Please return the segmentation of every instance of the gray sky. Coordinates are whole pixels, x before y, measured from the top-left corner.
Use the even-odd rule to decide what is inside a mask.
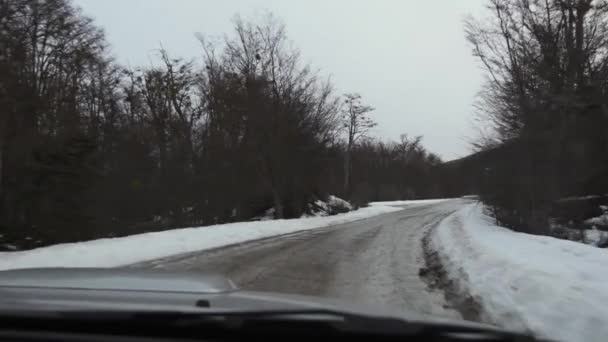
[[[331,76],[339,93],[360,92],[365,101],[377,109],[373,116],[379,124],[374,133],[378,137],[396,139],[403,133],[411,135],[424,135],[424,143],[431,150],[448,160],[468,154],[467,137],[476,135],[472,125],[474,99],[482,84],[482,73],[464,38],[462,19],[467,15],[480,13],[486,0],[293,0],[73,0],[105,30],[114,53],[120,62],[136,66],[149,64],[161,42],[173,56],[192,58],[200,56],[200,48],[193,34],[220,35],[231,32],[231,20],[237,12],[246,18],[269,10],[286,22],[289,37],[301,51],[305,61]]]

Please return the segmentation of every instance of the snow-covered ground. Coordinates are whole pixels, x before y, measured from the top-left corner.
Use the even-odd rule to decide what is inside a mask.
[[[273,236],[326,227],[355,221],[386,213],[397,211],[403,209],[386,205],[375,205],[366,208],[334,216],[305,218],[288,220],[277,220],[258,222],[247,222],[174,230],[130,236],[121,238],[103,239],[85,242],[58,245],[21,252],[6,252],[0,253],[0,270],[23,268],[56,267],[114,267],[186,253],[211,249]]]
[[[608,251],[579,243],[548,237],[517,233],[502,227],[495,226],[492,220],[484,214],[482,204],[471,204],[445,219],[436,229],[431,241],[431,247],[437,251],[450,279],[454,280],[460,292],[470,294],[481,306],[483,318],[492,323],[516,330],[532,332],[542,337],[563,341],[604,341],[608,335]]]
[[[428,199],[426,200],[412,200],[394,201],[378,202],[374,202],[370,203],[370,206],[404,206],[421,205],[425,205],[436,204],[450,199]]]
[[[608,210],[604,210],[603,214],[597,217],[594,217],[586,220],[585,223],[596,226],[608,227]],[[602,206],[602,210],[606,207]]]

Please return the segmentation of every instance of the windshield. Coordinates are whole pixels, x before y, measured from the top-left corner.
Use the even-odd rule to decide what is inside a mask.
[[[608,2],[604,0],[272,1],[0,0],[0,269],[89,268],[172,271],[224,277],[243,290],[307,296],[382,307],[458,321],[470,320],[561,341],[598,341],[608,334],[608,272],[608,133]],[[39,285],[51,284],[50,274],[39,270]],[[33,281],[14,278],[12,285]]]

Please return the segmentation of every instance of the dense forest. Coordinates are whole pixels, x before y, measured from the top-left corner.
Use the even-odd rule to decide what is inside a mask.
[[[603,0],[488,0],[486,16],[465,20],[465,34],[486,77],[475,108],[485,134],[474,142],[475,154],[446,164],[423,147],[422,138],[403,135],[399,141],[383,141],[373,136],[375,108],[353,89],[335,89],[329,75],[302,61],[300,52],[288,38],[286,25],[270,14],[253,20],[233,18],[233,29],[218,42],[201,34],[183,39],[198,39],[201,58],[186,61],[159,46],[150,66],[128,67],[118,64],[102,29],[69,0],[0,0],[0,241],[19,241],[24,248],[56,243],[253,219],[273,208],[275,218],[295,218],[311,212],[311,203],[334,194],[359,206],[375,201],[479,194],[502,225],[528,232],[546,234],[552,218],[569,209],[555,204],[564,198],[608,194],[608,2]]]
[[[440,159],[422,146],[420,137],[404,136],[397,142],[382,142],[372,137],[374,108],[353,90],[335,90],[329,78],[301,61],[299,50],[293,48],[284,25],[271,15],[252,21],[235,18],[234,29],[223,41],[212,43],[199,34],[201,60],[184,60],[159,47],[153,66],[128,68],[116,62],[102,30],[68,0],[0,0],[0,235],[6,240],[12,237],[32,241],[26,248],[55,243],[124,235],[187,226],[248,220],[273,207],[276,218],[296,218],[310,210],[309,202],[335,194],[362,206],[369,201],[420,198],[438,195],[440,190],[433,178]],[[583,77],[575,72],[572,77]]]

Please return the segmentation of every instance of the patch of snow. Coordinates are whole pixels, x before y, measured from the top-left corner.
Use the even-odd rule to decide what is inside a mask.
[[[605,244],[608,240],[608,231],[600,230],[595,226],[606,227],[605,225],[599,225],[590,223],[590,219],[585,222],[592,227],[590,229],[586,226],[580,226],[580,229],[571,228],[554,222],[550,223],[550,225],[552,236],[573,241],[585,243],[596,247]]]
[[[494,225],[492,219],[484,214],[482,205],[471,204],[445,219],[437,228],[432,236],[431,245],[438,253],[450,279],[454,280],[459,290],[477,299],[481,303],[483,319],[510,329],[533,332],[541,337],[562,341],[604,341],[608,333],[608,274],[605,269],[608,264],[608,254],[605,250],[574,242],[543,236],[537,236],[519,233]]]
[[[353,209],[352,205],[348,202],[338,197],[331,195],[328,198],[327,206],[332,207],[340,207],[348,209],[349,211]]]
[[[305,213],[302,217],[302,218],[313,217],[324,217],[329,216],[327,206],[324,202],[320,201],[317,201],[313,203],[315,204],[309,204],[309,213]],[[325,208],[320,208],[318,202],[325,204]]]
[[[557,201],[558,202],[566,202],[575,201],[586,200],[602,198],[604,196],[594,195],[589,195],[587,196],[572,197],[562,198]]]
[[[327,203],[324,202],[320,200],[316,200],[314,203],[316,206],[327,212],[329,209]]]
[[[446,201],[451,199],[428,199],[424,200],[412,200],[394,201],[378,202],[374,202],[370,203],[370,206],[399,206],[420,205],[435,204]]]
[[[330,195],[327,200],[327,202],[320,200],[316,200],[313,202],[308,204],[308,213],[304,214],[303,217],[319,217],[333,215],[348,212],[353,210],[352,204],[336,196]]]
[[[263,215],[256,217],[251,221],[265,221],[274,220],[275,210],[274,208],[270,208],[266,210]]]
[[[593,229],[591,229],[585,230],[585,243],[595,246],[598,246],[604,244],[608,239],[608,232],[599,230],[597,228],[593,227]]]
[[[10,244],[3,244],[2,247],[9,250],[13,250],[14,251],[18,249],[18,247],[14,245]],[[0,253],[1,256],[4,253]]]
[[[590,225],[607,226],[608,226],[608,213],[604,213],[603,215],[585,220],[585,224],[586,223]]]
[[[104,239],[78,243],[64,244],[20,252],[0,252],[0,270],[24,268],[57,267],[114,267],[186,253],[206,250],[264,238],[326,227],[356,221],[403,209],[389,206],[374,206],[335,216],[304,218],[300,219],[244,222],[195,228],[182,229],[136,235],[122,238]]]

